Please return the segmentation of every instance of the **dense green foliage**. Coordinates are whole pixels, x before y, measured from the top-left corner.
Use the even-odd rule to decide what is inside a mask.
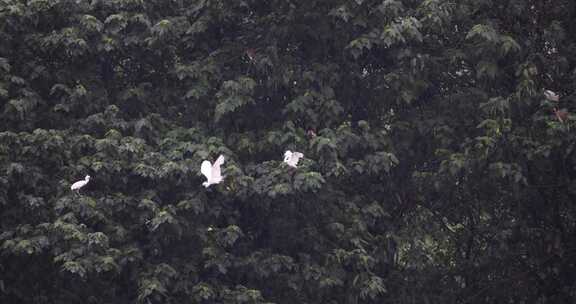
[[[0,303],[448,303],[571,303],[576,297],[576,114],[576,3],[572,0],[187,0],[171,1],[149,0],[0,0]],[[199,163],[224,153],[224,183],[205,189]],[[281,162],[286,149],[304,152],[305,158],[296,170]],[[69,186],[87,174],[93,178],[78,196]],[[543,99],[544,88],[560,93],[559,104]]]

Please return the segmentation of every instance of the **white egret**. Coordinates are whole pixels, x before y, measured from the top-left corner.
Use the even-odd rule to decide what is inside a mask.
[[[288,164],[290,166],[296,168],[296,166],[300,158],[303,158],[304,156],[302,153],[298,152],[293,152],[289,150],[287,150],[284,155],[284,162]]]
[[[90,176],[88,175],[86,175],[84,180],[78,181],[72,184],[71,189],[73,191],[75,191],[76,190],[79,195],[79,192],[80,188],[84,187],[89,181],[90,180]]]
[[[545,97],[550,101],[558,102],[559,100],[559,95],[558,95],[554,92],[550,90],[545,90],[544,93]]]
[[[224,163],[224,156],[220,155],[212,165],[209,160],[204,160],[201,165],[201,172],[208,180],[201,185],[207,188],[211,185],[220,183],[223,179],[223,176],[221,174],[221,170],[220,166]]]

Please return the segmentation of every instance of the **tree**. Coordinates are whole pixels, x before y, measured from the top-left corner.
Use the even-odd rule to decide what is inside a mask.
[[[282,1],[134,1],[0,0],[0,177],[0,301],[9,303],[328,303],[480,303],[569,302],[576,297],[574,255],[575,212],[574,93],[576,69],[576,5],[571,1],[338,0]],[[213,159],[224,153],[224,183],[204,189],[199,169],[203,159]],[[297,170],[282,163],[282,154],[287,149],[305,154]],[[87,174],[93,177],[77,196],[68,187]],[[561,95],[559,103],[544,99],[544,88]]]

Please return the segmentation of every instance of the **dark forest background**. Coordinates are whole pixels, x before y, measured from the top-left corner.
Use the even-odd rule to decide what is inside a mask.
[[[576,296],[576,77],[576,2],[572,0],[253,0],[239,1],[211,0],[0,0],[0,303],[146,303],[574,303]],[[224,153],[224,182],[205,190],[199,164]],[[288,150],[304,152],[305,158],[295,171],[282,163],[283,152]],[[88,174],[93,178],[78,196],[70,190],[70,185]],[[545,88],[559,93],[559,103],[544,99]]]

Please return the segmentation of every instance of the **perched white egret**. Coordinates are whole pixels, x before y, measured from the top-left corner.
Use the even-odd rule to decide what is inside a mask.
[[[209,160],[204,160],[201,165],[201,172],[208,180],[201,185],[207,188],[211,185],[220,183],[223,179],[223,176],[221,174],[221,170],[220,166],[224,163],[224,156],[220,155],[212,165]]]
[[[78,181],[72,184],[71,189],[73,191],[77,191],[79,195],[79,192],[80,188],[84,187],[89,181],[90,180],[90,176],[88,175],[86,175],[84,180]]]
[[[545,97],[550,101],[558,102],[559,100],[559,95],[558,95],[554,92],[550,90],[545,90],[544,93]]]
[[[296,166],[300,158],[303,158],[304,156],[302,153],[298,152],[293,152],[289,150],[287,150],[284,155],[284,162],[288,164],[290,166],[296,168]]]

